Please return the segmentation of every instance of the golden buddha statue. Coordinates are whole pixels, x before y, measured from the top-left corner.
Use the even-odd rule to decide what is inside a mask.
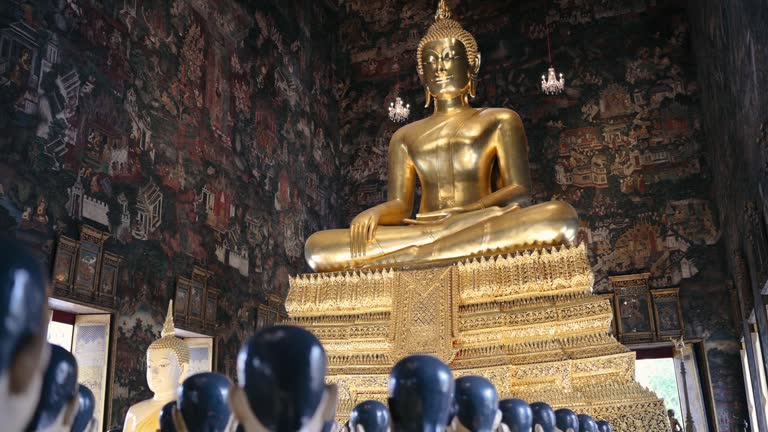
[[[176,400],[178,387],[185,379],[189,369],[190,353],[189,347],[185,341],[175,336],[175,332],[172,313],[173,309],[173,301],[169,305],[160,339],[151,343],[147,351],[147,370],[146,375],[148,386],[154,394],[152,399],[145,400],[131,406],[126,415],[123,432],[155,432],[160,429],[159,416],[162,407],[169,402]]]
[[[518,250],[574,243],[578,227],[578,218],[574,209],[566,202],[554,201],[531,205],[531,182],[528,161],[528,146],[523,124],[517,113],[505,108],[471,108],[468,103],[469,96],[474,97],[481,57],[475,39],[454,20],[445,2],[440,0],[434,23],[419,43],[417,50],[417,69],[426,94],[426,107],[434,100],[434,113],[426,118],[403,126],[392,135],[388,152],[388,201],[366,210],[354,217],[350,228],[317,232],[308,239],[305,248],[305,257],[312,269],[319,272],[426,264]],[[411,214],[417,178],[423,189],[418,215],[412,219]]]

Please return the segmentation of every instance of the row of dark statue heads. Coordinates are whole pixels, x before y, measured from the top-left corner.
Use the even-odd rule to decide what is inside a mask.
[[[178,399],[162,408],[159,421],[162,432],[267,432],[388,432],[440,432],[444,431],[503,432],[604,432],[612,430],[606,421],[596,422],[588,415],[577,415],[569,409],[554,410],[543,401],[530,404],[518,399],[498,400],[498,394],[491,382],[481,376],[464,376],[456,379],[446,364],[429,355],[411,355],[399,361],[390,372],[388,406],[373,400],[361,402],[350,413],[348,422],[341,427],[336,423],[338,396],[335,384],[326,384],[327,356],[315,335],[297,326],[275,326],[260,330],[243,344],[237,359],[238,385],[219,373],[201,373],[190,376],[178,387]],[[77,382],[77,361],[66,349],[46,343],[46,282],[40,267],[31,254],[10,241],[4,241],[0,248],[0,398],[0,431],[55,431],[94,432],[98,427],[93,419],[95,397],[89,389]]]
[[[414,355],[403,358],[390,370],[388,406],[374,399],[361,402],[351,411],[348,421],[341,427],[334,421],[337,416],[337,387],[325,382],[327,363],[325,351],[316,337],[302,328],[291,326],[275,326],[261,330],[245,342],[239,353],[237,369],[239,385],[233,384],[226,376],[216,373],[203,373],[194,375],[185,380],[178,390],[178,400],[167,404],[160,413],[161,432],[227,432],[239,427],[246,432],[390,432],[445,432],[610,432],[611,428],[606,421],[597,422],[588,415],[575,413],[569,409],[554,410],[544,402],[528,403],[517,398],[499,401],[497,391],[491,382],[480,376],[465,376],[455,379],[449,367],[437,358],[426,355]]]
[[[239,385],[232,384],[228,378],[218,373],[204,373],[191,376],[179,388],[177,401],[167,404],[160,413],[161,432],[223,432],[235,429],[235,422],[246,432],[276,431],[281,432],[439,432],[443,431],[464,432],[610,432],[611,428],[606,421],[596,422],[592,417],[564,408],[556,411],[544,402],[528,403],[519,399],[500,400],[494,385],[482,376],[465,376],[455,379],[449,367],[437,358],[426,355],[414,355],[403,358],[392,369],[389,378],[388,406],[374,399],[361,402],[351,411],[348,421],[341,427],[334,421],[337,416],[337,387],[325,382],[327,363],[325,351],[316,337],[302,328],[290,326],[275,326],[261,330],[245,342],[239,353],[237,369]]]

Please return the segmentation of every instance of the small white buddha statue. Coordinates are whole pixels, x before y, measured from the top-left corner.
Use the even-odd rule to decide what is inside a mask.
[[[150,389],[154,394],[153,398],[132,405],[127,412],[122,432],[155,432],[160,429],[159,420],[159,415],[162,408],[167,403],[175,400],[177,396],[177,387],[183,382],[187,375],[189,367],[190,353],[189,348],[184,340],[176,337],[172,315],[173,303],[171,300],[168,310],[161,337],[150,345],[147,352],[147,382]]]

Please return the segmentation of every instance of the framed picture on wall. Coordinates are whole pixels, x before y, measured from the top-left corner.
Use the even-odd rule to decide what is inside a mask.
[[[103,255],[99,284],[97,292],[101,303],[114,307],[116,300],[116,295],[118,280],[119,267],[121,259],[118,255],[105,251]]]
[[[56,288],[68,288],[72,281],[76,253],[78,245],[76,241],[64,236],[60,236],[54,262],[53,283]]]
[[[182,278],[178,278],[177,285],[174,303],[174,316],[186,317],[188,309],[189,298],[190,294],[190,284],[188,279]]]
[[[85,241],[81,241],[76,263],[75,286],[76,291],[80,291],[87,294],[95,293],[95,286],[99,261],[100,245]]]
[[[116,273],[116,269],[112,267],[103,267],[101,274],[101,281],[99,287],[99,292],[103,294],[110,295],[114,292],[114,288]]]
[[[618,322],[622,336],[633,334],[639,336],[653,336],[653,324],[651,320],[651,303],[649,298],[648,291],[644,293],[624,293],[616,295],[617,307],[619,315]]]
[[[679,337],[684,331],[684,324],[679,299],[679,288],[667,288],[663,289],[652,290],[651,295],[653,300],[656,326],[659,339],[665,339],[669,337]]]
[[[631,275],[616,277],[611,277],[611,281],[614,286],[615,318],[619,338],[624,342],[638,342],[651,340],[656,336],[652,311],[652,304],[647,282],[648,274],[644,273],[637,275]]]
[[[178,276],[175,298],[174,319],[180,328],[202,334],[213,334],[217,326],[218,300],[218,290],[208,287],[208,282],[211,272],[194,265],[191,277]]]
[[[110,235],[87,225],[81,225],[80,230],[80,240],[74,240],[65,236],[59,236],[54,257],[53,270],[51,277],[53,287],[52,298],[59,300],[72,301],[87,306],[91,306],[101,310],[114,311],[119,279],[119,266],[122,259],[118,254],[104,250],[104,242]]]
[[[262,312],[258,312],[257,315],[256,325],[256,329],[260,329],[266,327],[267,325],[267,319],[266,314]]]
[[[217,313],[218,291],[209,287],[206,291],[205,296],[205,313],[204,318],[205,326],[209,328],[215,328],[217,323]]]
[[[191,320],[196,321],[202,321],[203,317],[204,286],[198,283],[193,281],[191,288],[189,306],[189,316]]]
[[[275,310],[267,305],[259,304],[257,310],[257,323],[256,325],[257,329],[263,328],[274,324],[274,316],[276,312]]]
[[[80,239],[75,262],[74,284],[73,282],[75,295],[86,301],[93,301],[97,299],[98,286],[100,282],[99,275],[102,264],[102,249],[104,241],[109,237],[109,233],[98,230],[85,224],[80,227]]]

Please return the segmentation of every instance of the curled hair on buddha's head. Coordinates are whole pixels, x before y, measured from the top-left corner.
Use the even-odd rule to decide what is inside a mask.
[[[472,73],[471,79],[472,83],[469,90],[471,96],[475,96],[475,84],[479,67],[480,55],[477,43],[474,37],[467,31],[463,28],[459,22],[453,19],[453,14],[445,3],[445,0],[440,0],[435,17],[435,23],[430,26],[426,34],[419,42],[416,55],[417,65],[417,70],[419,77],[423,82],[424,69],[422,63],[423,49],[427,43],[443,39],[455,39],[461,42],[465,48]],[[429,104],[429,93],[427,93],[427,107]]]
[[[190,362],[190,351],[186,341],[175,336],[175,331],[173,319],[173,301],[171,301],[168,308],[166,317],[161,334],[161,338],[151,343],[148,350],[159,349],[168,349],[174,352],[180,366]]]

